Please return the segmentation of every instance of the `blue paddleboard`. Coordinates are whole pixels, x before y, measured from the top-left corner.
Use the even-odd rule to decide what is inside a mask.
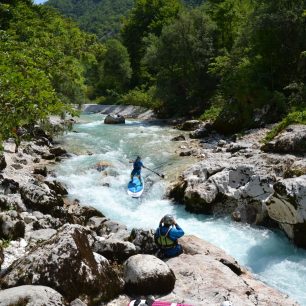
[[[142,194],[144,190],[144,182],[142,178],[142,184],[140,181],[138,177],[134,176],[132,181],[128,183],[128,189],[127,191],[129,195],[135,198],[139,198]]]

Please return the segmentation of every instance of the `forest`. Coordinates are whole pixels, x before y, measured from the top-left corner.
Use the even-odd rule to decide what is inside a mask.
[[[154,108],[160,117],[188,116],[205,120],[213,120],[216,129],[223,133],[234,133],[241,130],[283,120],[279,128],[293,122],[305,122],[305,70],[306,42],[303,38],[306,30],[306,1],[302,0],[289,1],[285,0],[210,0],[204,1],[154,0],[134,0],[134,6],[120,19],[120,32],[104,42],[108,51],[105,55],[103,71],[100,73],[99,84],[92,90],[90,98],[102,103],[117,103],[141,105]],[[68,5],[72,6],[71,1],[60,0]],[[107,1],[95,2],[106,5]]]
[[[160,118],[188,117],[214,121],[214,128],[223,133],[228,134],[274,122],[281,122],[268,137],[272,137],[276,132],[292,122],[306,123],[305,99],[306,93],[305,81],[306,73],[306,0],[218,0],[196,1],[163,0],[103,1],[86,0],[82,1],[49,0],[46,5],[35,5],[29,0],[7,0],[0,3],[0,102],[2,110],[0,118],[3,127],[0,135],[1,139],[9,137],[13,127],[27,124],[46,117],[52,113],[62,113],[70,109],[70,104],[87,102],[138,105],[153,108]],[[56,7],[61,6],[60,12],[71,18],[62,17]],[[84,5],[88,5],[88,11],[83,10]]]

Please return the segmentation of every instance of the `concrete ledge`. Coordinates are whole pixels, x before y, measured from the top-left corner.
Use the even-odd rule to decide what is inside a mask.
[[[152,110],[142,107],[138,106],[126,105],[107,105],[89,104],[85,104],[82,106],[82,110],[86,113],[93,113],[110,114],[114,114],[123,116],[127,118],[148,119],[150,119],[154,118],[154,114]]]

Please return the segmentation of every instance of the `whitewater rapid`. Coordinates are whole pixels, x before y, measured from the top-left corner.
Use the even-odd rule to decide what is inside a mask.
[[[239,262],[250,270],[262,281],[286,293],[301,304],[306,306],[306,251],[293,246],[281,232],[242,224],[231,221],[229,217],[217,218],[211,216],[197,215],[187,213],[182,205],[175,204],[164,198],[167,182],[146,170],[142,171],[146,181],[146,190],[141,199],[133,199],[127,195],[126,188],[131,170],[130,160],[141,154],[145,165],[172,178],[180,174],[183,169],[196,160],[188,157],[179,157],[177,153],[179,143],[169,141],[180,132],[170,128],[137,121],[127,121],[127,125],[104,125],[102,115],[81,115],[81,123],[75,125],[74,130],[57,139],[68,151],[74,153],[72,157],[62,162],[54,169],[59,180],[67,185],[69,192],[69,197],[78,199],[84,204],[93,206],[102,211],[107,217],[125,224],[130,228],[156,228],[162,216],[167,213],[172,213],[186,233],[198,236],[222,248]],[[102,175],[93,167],[100,160],[106,161],[112,164],[107,176]]]

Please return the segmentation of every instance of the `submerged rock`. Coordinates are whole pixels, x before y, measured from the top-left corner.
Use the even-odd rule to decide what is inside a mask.
[[[122,283],[105,258],[101,256],[95,256],[91,250],[87,236],[89,232],[81,226],[67,224],[60,229],[57,234],[47,241],[43,243],[23,257],[16,261],[9,268],[3,276],[2,281],[2,287],[8,288],[23,284],[44,285],[48,286],[60,292],[66,298],[70,301],[81,296],[85,296],[92,301],[108,300],[116,296],[121,291]]]
[[[186,140],[185,136],[181,134],[182,135],[177,136],[172,138],[171,141],[182,141]]]
[[[0,291],[0,306],[24,305],[33,306],[61,306],[65,304],[64,299],[61,294],[50,288],[45,286],[41,286],[23,285],[25,286],[20,286]]]
[[[174,274],[168,266],[162,261],[156,257],[151,255],[134,255],[127,260],[124,265],[124,276],[126,291],[129,293],[145,295],[152,294],[161,294],[170,292],[174,287],[175,282],[175,278]]]

